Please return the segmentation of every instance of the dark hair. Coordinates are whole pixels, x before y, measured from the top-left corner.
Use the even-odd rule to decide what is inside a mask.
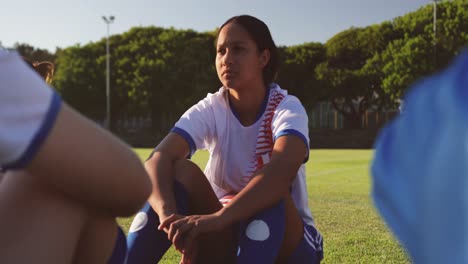
[[[264,67],[263,72],[263,80],[265,85],[267,86],[275,79],[277,71],[278,65],[278,51],[276,46],[272,38],[271,34],[267,25],[262,21],[252,16],[248,15],[242,15],[238,16],[235,16],[227,20],[219,29],[217,35],[217,39],[221,30],[229,23],[235,23],[243,27],[248,33],[257,46],[258,51],[261,52],[267,49],[270,53],[270,59],[266,66]]]
[[[39,61],[31,62],[28,58],[24,57],[23,56],[23,60],[33,69],[48,83],[49,83],[53,80],[52,79],[54,73],[55,67],[53,63],[48,61]]]

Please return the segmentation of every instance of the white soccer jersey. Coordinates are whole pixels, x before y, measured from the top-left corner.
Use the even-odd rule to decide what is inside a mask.
[[[34,156],[47,136],[54,123],[61,104],[61,99],[42,79],[35,71],[28,66],[16,52],[9,52],[0,49],[0,168],[6,169],[21,168],[25,167]]]
[[[171,131],[182,135],[190,146],[192,155],[196,150],[203,149],[209,150],[209,159],[205,169],[205,174],[219,199],[227,194],[237,193],[241,191],[249,181],[253,172],[257,170],[260,163],[268,163],[269,156],[261,151],[271,151],[274,141],[279,137],[285,135],[295,135],[304,140],[305,144],[309,147],[308,126],[308,118],[304,108],[297,98],[287,94],[286,90],[281,89],[276,83],[270,86],[269,92],[264,104],[264,109],[261,115],[255,123],[247,127],[242,125],[231,108],[229,103],[228,90],[223,87],[213,94],[209,94],[205,98],[185,112]],[[313,226],[313,220],[308,204],[308,199],[305,175],[305,166],[303,163],[292,185],[291,194],[297,208],[305,223]],[[305,156],[305,162],[309,156]],[[271,133],[270,138],[267,133]]]

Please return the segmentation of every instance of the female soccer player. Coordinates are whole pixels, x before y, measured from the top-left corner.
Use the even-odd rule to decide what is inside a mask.
[[[286,263],[319,263],[322,257],[322,237],[315,228],[308,204],[304,163],[308,160],[309,147],[307,115],[299,100],[273,82],[278,62],[277,49],[266,25],[255,17],[243,15],[231,18],[220,27],[217,38],[216,70],[223,85],[215,94],[210,94],[186,112],[167,136],[156,148],[146,163],[146,168],[154,184],[153,191],[147,204],[134,219],[129,234],[129,263],[156,263],[172,243],[183,253],[182,263]],[[205,172],[186,158],[199,149],[208,149],[210,157]]]

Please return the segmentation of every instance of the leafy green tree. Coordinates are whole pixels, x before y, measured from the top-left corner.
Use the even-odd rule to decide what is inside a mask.
[[[414,12],[408,14],[402,17],[395,19],[394,23],[397,31],[403,32],[403,37],[390,42],[379,58],[383,73],[382,84],[384,91],[393,99],[398,99],[402,97],[405,92],[412,83],[421,78],[444,68],[465,47],[468,42],[468,2],[460,1],[440,2],[437,7],[437,40],[434,39],[433,18],[433,5],[427,5]]]
[[[134,115],[151,114],[155,131],[166,133],[183,111],[200,99],[209,91],[215,91],[219,86],[214,67],[214,37],[212,33],[198,33],[191,30],[184,30],[166,29],[155,27],[136,27],[123,34],[110,37],[111,73],[111,109],[112,125],[119,119],[127,115]],[[105,38],[100,41],[83,46],[70,47],[60,51],[57,58],[58,70],[54,83],[67,102],[94,119],[101,120],[105,117],[105,77],[106,65]]]
[[[394,40],[382,54],[382,59],[386,62],[383,68],[383,72],[385,76],[383,80],[383,90],[395,100],[401,98],[406,89],[418,78],[430,74],[434,69],[432,55],[433,55],[431,43],[426,40],[421,36],[404,40]]]
[[[105,86],[105,64],[99,61],[104,51],[101,46],[92,43],[85,46],[81,46],[77,45],[61,50],[58,54],[56,62],[57,66],[57,70],[52,84],[67,102],[75,108],[89,117],[96,120],[103,120],[105,116],[106,103]]]
[[[380,25],[375,25],[364,28],[351,28],[336,35],[325,44],[327,52],[327,60],[316,67],[315,71],[318,79],[322,81],[326,89],[326,96],[332,103],[335,109],[344,115],[344,128],[359,128],[362,114],[370,107],[382,108],[388,101],[386,96],[383,92],[381,82],[382,77],[380,72],[371,67],[371,60],[384,49],[389,41],[394,38],[398,37],[399,33],[394,31],[391,23],[383,23]]]
[[[307,109],[311,109],[317,101],[323,98],[324,94],[323,87],[320,81],[318,81],[314,73],[314,68],[325,60],[325,48],[323,44],[310,42],[300,45],[285,47],[279,47],[280,63],[278,71],[277,82],[290,93],[298,97]]]
[[[351,28],[337,34],[324,44],[310,43],[288,47],[280,47],[280,64],[277,81],[280,85],[299,97],[307,108],[312,108],[317,100],[330,100],[338,111],[342,112],[345,118],[345,127],[352,128],[359,127],[361,114],[369,108],[378,109],[392,106],[412,82],[445,66],[467,43],[468,14],[466,1],[451,1],[438,3],[437,39],[434,39],[432,20],[433,11],[431,3],[416,11],[390,21],[362,28]],[[205,96],[207,92],[215,92],[220,85],[214,66],[215,52],[214,43],[216,31],[200,33],[190,30],[177,30],[173,28],[147,27],[134,27],[126,33],[110,36],[111,56],[111,109],[112,123],[126,115],[152,115],[154,134],[165,134],[181,114],[189,107]],[[105,115],[105,79],[106,67],[105,38],[94,43],[57,50],[52,59],[57,65],[56,77],[53,84],[66,100],[80,111],[97,120],[103,120]],[[26,56],[35,58],[40,52],[25,43],[17,47]]]
[[[437,10],[437,32],[435,41],[436,45],[434,52],[436,66],[436,70],[439,70],[447,66],[447,65],[454,57],[460,53],[463,48],[467,47],[468,41],[468,1],[464,0],[462,1],[445,2],[438,5]]]
[[[24,43],[15,43],[14,47],[12,48],[14,49],[20,54],[28,59],[33,62],[36,61],[49,61],[54,62],[56,58],[55,54],[52,53],[45,49],[36,48],[28,44]]]

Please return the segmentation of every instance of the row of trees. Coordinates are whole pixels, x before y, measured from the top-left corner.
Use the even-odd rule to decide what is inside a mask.
[[[345,116],[345,127],[354,128],[359,127],[361,115],[369,109],[393,108],[413,81],[444,68],[453,57],[457,55],[468,42],[468,1],[457,1],[443,2],[438,5],[437,39],[434,39],[432,5],[425,6],[416,11],[390,21],[362,28],[351,28],[337,34],[325,43],[307,43],[295,46],[280,47],[280,68],[276,79],[280,85],[299,97],[307,109],[312,109],[318,101],[331,101],[336,109]],[[165,132],[186,109],[210,92],[216,91],[220,85],[214,68],[215,52],[214,44],[216,31],[200,33],[190,30],[178,30],[171,28],[149,27],[135,27],[128,32],[110,37],[111,55],[111,100],[113,121],[125,114],[142,114],[150,111],[155,131]],[[15,47],[26,56],[38,59],[54,60],[58,68],[53,85],[70,104],[93,119],[103,119],[105,114],[105,38],[98,42],[58,49],[55,54],[48,54],[24,44],[19,44]]]

